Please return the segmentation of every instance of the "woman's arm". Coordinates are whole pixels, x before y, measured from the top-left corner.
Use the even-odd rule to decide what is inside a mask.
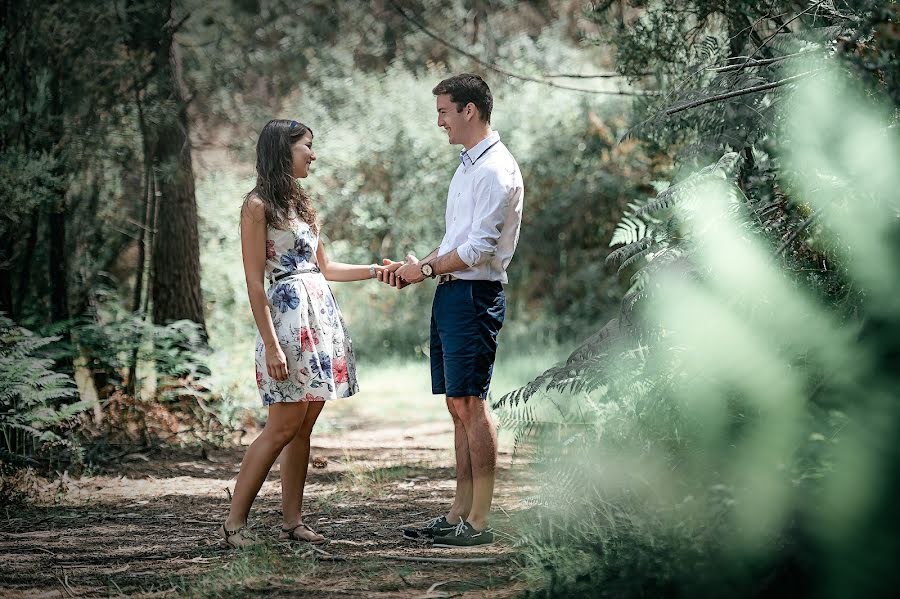
[[[373,266],[376,274],[384,269],[384,266],[378,265],[356,265],[329,261],[327,255],[323,242],[320,237],[317,250],[317,259],[319,267],[325,278],[330,281],[343,282],[348,282],[369,279],[373,278],[372,273]]]
[[[255,322],[265,345],[268,375],[277,380],[282,380],[287,377],[286,362],[277,340],[269,304],[264,285],[266,252],[266,230],[265,209],[261,200],[253,197],[246,202],[241,213],[241,237],[242,255],[249,300]]]

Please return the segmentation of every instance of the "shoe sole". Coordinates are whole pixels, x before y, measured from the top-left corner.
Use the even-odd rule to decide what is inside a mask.
[[[468,545],[462,545],[450,544],[438,542],[433,543],[432,546],[434,548],[452,548],[471,549],[475,549],[489,546],[493,545],[497,542],[493,540],[492,541],[484,543]]]
[[[414,529],[408,528],[403,530],[402,536],[406,539],[411,540],[418,540],[424,538],[438,538],[446,536],[453,532],[456,528],[452,528],[445,531],[441,531],[434,533],[425,532],[420,529]]]

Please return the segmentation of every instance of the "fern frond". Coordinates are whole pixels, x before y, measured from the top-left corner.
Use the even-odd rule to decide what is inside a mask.
[[[650,248],[653,244],[653,240],[646,237],[621,247],[612,252],[606,257],[606,265],[618,265],[632,257],[636,253],[644,251]],[[619,268],[620,272],[624,266]]]
[[[628,268],[634,264],[641,259],[647,257],[650,253],[652,249],[652,243],[629,256],[625,261],[623,261],[618,270],[620,273]]]
[[[727,152],[715,163],[707,166],[692,174],[682,181],[673,185],[659,193],[656,199],[644,206],[638,214],[640,216],[670,208],[674,205],[690,196],[689,192],[712,177],[726,180],[733,177],[741,156],[736,152]]]
[[[610,242],[610,247],[621,244],[632,244],[644,238],[647,232],[647,225],[644,221],[633,214],[630,214],[623,217],[616,226],[613,236]],[[635,210],[640,210],[642,207],[635,207]]]

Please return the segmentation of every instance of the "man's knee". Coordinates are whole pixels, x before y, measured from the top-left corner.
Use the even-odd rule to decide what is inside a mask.
[[[484,401],[477,397],[473,396],[467,397],[447,397],[448,408],[455,417],[465,422],[477,418],[484,413]]]
[[[457,406],[454,398],[446,397],[446,403],[448,411],[454,421],[459,421],[460,419],[459,411],[457,410]]]

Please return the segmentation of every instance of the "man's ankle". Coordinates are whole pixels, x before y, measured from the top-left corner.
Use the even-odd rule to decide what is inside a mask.
[[[481,531],[490,527],[486,518],[471,517],[465,521],[477,531]]]
[[[455,511],[451,509],[445,517],[449,524],[458,524],[462,520],[464,520],[466,515]]]

